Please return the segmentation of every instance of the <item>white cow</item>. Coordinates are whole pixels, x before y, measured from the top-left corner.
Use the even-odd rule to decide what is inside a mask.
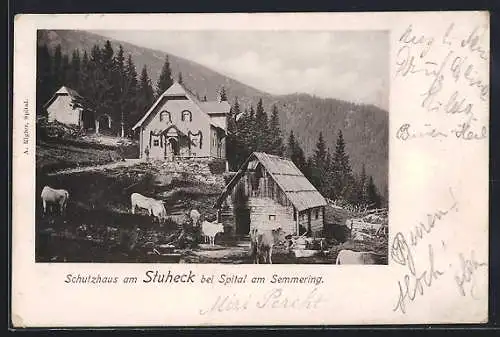
[[[205,242],[207,242],[207,238],[212,247],[215,243],[215,236],[219,233],[223,233],[224,231],[223,224],[214,222],[203,221],[202,226],[202,235],[204,236]]]
[[[201,214],[195,209],[194,209],[190,211],[190,217],[192,221],[194,227],[198,226],[199,218],[200,220]]]
[[[286,235],[282,228],[280,227],[274,229],[268,230],[264,230],[256,228],[252,228],[250,232],[251,246],[251,253],[254,258],[254,263],[259,264],[261,260],[265,263],[272,264],[272,250],[275,245],[280,244],[286,240]]]
[[[165,222],[167,215],[165,207],[163,203],[163,202],[158,200],[153,206],[152,209],[152,213],[154,217],[158,219],[158,222]]]
[[[41,197],[43,205],[43,213],[46,214],[47,210],[47,205],[52,205],[56,204],[59,208],[60,215],[61,213],[62,215],[66,208],[69,197],[69,191],[62,189],[54,189],[46,185],[41,192]]]
[[[377,264],[378,257],[379,256],[372,252],[359,252],[351,250],[341,250],[338,254],[336,261],[336,264]]]
[[[155,198],[146,197],[138,193],[132,193],[131,198],[131,210],[132,214],[135,214],[135,208],[138,207],[147,210],[149,215],[154,217],[158,219],[158,221],[164,221],[166,218],[166,211],[163,202],[159,200],[153,199]]]

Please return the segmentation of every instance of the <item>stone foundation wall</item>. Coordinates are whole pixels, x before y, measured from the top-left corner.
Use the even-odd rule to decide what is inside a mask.
[[[157,166],[161,175],[170,176],[174,178],[181,178],[184,180],[189,180],[206,184],[216,185],[222,188],[225,186],[224,174],[212,174],[210,170],[209,165],[212,159],[198,158],[190,158],[188,159],[178,159],[174,161],[156,161],[155,163]]]

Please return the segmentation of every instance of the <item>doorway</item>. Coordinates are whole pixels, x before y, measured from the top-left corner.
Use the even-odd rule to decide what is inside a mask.
[[[93,130],[95,127],[95,123],[94,114],[90,111],[83,110],[81,113],[81,127],[86,130]]]
[[[101,114],[103,115],[98,116],[96,120],[95,121],[95,132],[96,134],[100,134],[111,135],[112,131],[111,126],[111,121],[112,121],[110,116],[106,114]]]
[[[248,204],[248,196],[246,195],[245,184],[240,182],[236,187],[233,198],[233,209],[235,220],[236,234],[241,237],[249,234],[250,230],[250,208]]]
[[[179,143],[177,139],[175,138],[169,138],[168,141],[168,152],[170,159],[174,160],[174,157],[179,155]]]

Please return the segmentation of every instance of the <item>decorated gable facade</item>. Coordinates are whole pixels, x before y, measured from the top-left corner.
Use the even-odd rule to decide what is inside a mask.
[[[191,93],[179,83],[175,82],[154,103],[151,107],[132,129],[139,132],[140,146],[140,158],[147,156],[156,159],[173,160],[177,158],[216,158],[225,159],[226,154],[227,115],[231,109],[227,101],[201,102]]]

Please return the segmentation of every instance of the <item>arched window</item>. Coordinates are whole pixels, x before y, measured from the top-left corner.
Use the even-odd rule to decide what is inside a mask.
[[[189,120],[189,122],[192,122],[192,115],[191,111],[187,110],[183,110],[181,113],[181,119],[182,121],[186,121]],[[189,119],[186,118],[188,117]]]
[[[160,112],[160,122],[166,121],[171,122],[172,122],[171,117],[171,115],[169,111],[164,110]]]

